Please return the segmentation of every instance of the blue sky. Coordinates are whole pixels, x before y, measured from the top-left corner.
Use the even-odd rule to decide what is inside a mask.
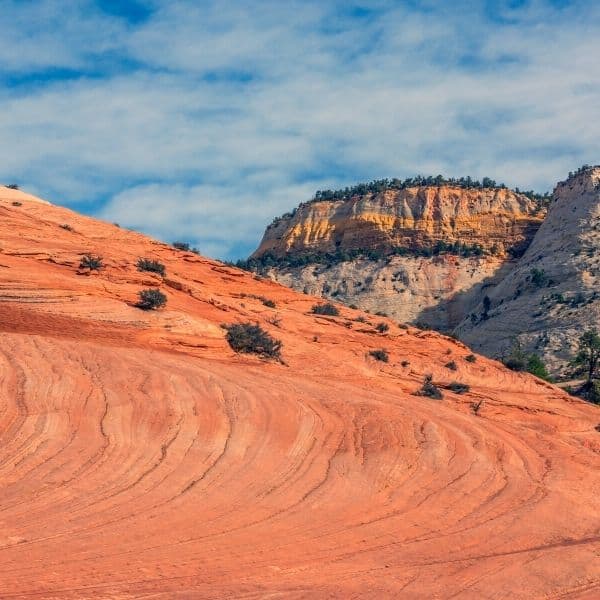
[[[51,201],[168,240],[189,240],[208,255],[232,260],[246,255],[256,247],[266,224],[322,188],[343,186],[372,178],[429,174],[488,176],[513,186],[546,191],[581,163],[600,163],[600,4],[594,1],[538,0],[356,1],[48,0],[3,0],[0,18],[0,136],[4,143],[0,182],[13,183]]]

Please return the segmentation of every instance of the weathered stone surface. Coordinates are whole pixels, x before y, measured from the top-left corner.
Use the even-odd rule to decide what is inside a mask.
[[[465,189],[447,186],[436,187],[419,187],[387,191],[380,194],[355,197],[349,200],[315,202],[302,204],[292,216],[282,218],[267,228],[262,241],[253,256],[259,256],[267,252],[280,256],[286,253],[298,253],[316,250],[325,252],[363,248],[388,250],[395,246],[417,248],[432,247],[438,240],[450,243],[458,241],[468,245],[477,244],[502,256],[511,248],[526,246],[543,220],[543,212],[537,203],[525,196],[506,189]]]
[[[467,317],[457,330],[460,337],[480,351],[492,356],[502,356],[517,338],[525,348],[541,355],[555,374],[563,374],[569,371],[569,361],[575,352],[577,340],[584,329],[600,324],[600,167],[593,167],[584,170],[557,185],[546,218],[525,254],[499,285],[488,293],[491,303],[488,319],[481,319],[482,307],[478,307],[473,318]],[[544,275],[534,276],[536,270]]]
[[[394,256],[382,261],[357,260],[339,263],[327,268],[317,265],[290,268],[278,267],[267,270],[270,277],[295,289],[334,298],[372,312],[383,312],[399,320],[430,326],[443,331],[451,331],[476,307],[485,293],[503,278],[514,263],[509,251],[523,252],[543,220],[544,210],[528,197],[503,188],[478,190],[443,186],[413,188],[354,198],[348,201],[317,202],[301,205],[293,216],[283,218],[267,229],[255,257],[268,253],[278,256],[357,249],[376,249],[386,251],[398,246],[419,250],[430,248],[440,241],[447,243],[460,242],[468,246],[480,245],[486,252],[485,256],[468,258],[447,254],[428,258],[415,256]]]
[[[2,598],[102,599],[163,598],[444,598],[450,593],[463,598],[594,598],[600,588],[598,535],[600,451],[597,410],[551,385],[471,353],[463,344],[433,332],[422,332],[339,305],[340,317],[319,317],[309,312],[318,299],[117,227],[23,197],[18,207],[0,193],[0,594]],[[234,353],[226,342],[222,323],[256,322],[283,342],[282,363]],[[169,299],[163,310],[143,311],[135,307],[140,288],[159,286]],[[105,268],[87,277],[78,273],[79,257],[87,252],[103,255]],[[164,263],[169,282],[136,270],[140,256]],[[442,401],[415,395],[428,374],[445,391]],[[385,349],[390,361],[378,362],[369,352]],[[454,381],[469,387],[460,394],[449,389]],[[374,328],[381,320],[390,327],[384,334]]]

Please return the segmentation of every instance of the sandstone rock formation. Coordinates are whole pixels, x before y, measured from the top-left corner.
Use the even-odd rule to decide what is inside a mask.
[[[464,321],[457,330],[458,335],[474,347],[491,356],[499,356],[506,352],[516,338],[524,348],[540,354],[555,373],[564,374],[569,372],[569,361],[575,352],[577,341],[584,329],[600,324],[600,167],[586,167],[557,185],[546,218],[525,254],[497,287],[489,290],[490,307],[487,318],[482,318],[483,309],[480,305]]]
[[[203,598],[246,597],[433,598],[437,597],[594,598],[600,594],[598,515],[600,511],[600,439],[598,410],[529,375],[514,373],[438,333],[417,331],[340,306],[340,317],[315,316],[309,311],[317,299],[132,232],[0,189],[0,592],[1,598]],[[284,343],[282,364],[232,352],[220,324],[255,321]],[[165,309],[145,312],[135,307],[140,288],[159,287],[169,298]],[[442,401],[414,395],[428,373],[445,392]],[[140,256],[159,261],[166,266],[166,277],[136,269]],[[78,268],[84,253],[101,254],[105,266],[97,272]],[[388,351],[389,362],[376,361],[368,352],[379,349]],[[471,386],[462,394],[448,388],[453,381]],[[390,325],[383,335],[373,328],[380,320]]]
[[[485,189],[466,189],[448,186],[427,186],[394,190],[354,197],[348,200],[311,202],[303,204],[292,214],[278,219],[266,229],[263,239],[253,256],[261,256],[268,252],[278,256],[288,253],[299,253],[315,250],[327,252],[365,248],[387,250],[397,247],[416,249],[431,247],[439,240],[448,243],[459,242],[469,245],[477,244],[497,255],[506,255],[510,249],[520,250],[526,246],[541,223],[544,211],[537,202],[524,195],[505,188]]]
[[[501,281],[515,262],[513,257],[525,249],[542,221],[545,211],[538,203],[526,196],[504,188],[488,189],[464,189],[447,186],[415,187],[345,200],[314,202],[301,205],[295,213],[277,220],[267,229],[254,258],[272,255],[276,257],[297,256],[312,252],[341,252],[362,249],[379,250],[386,254],[399,247],[409,250],[403,256],[393,255],[381,260],[354,259],[323,266],[314,264],[295,266],[276,265],[264,271],[273,279],[301,291],[332,298],[374,312],[383,312],[399,320],[431,326],[444,331],[452,331],[480,301],[485,290]],[[482,255],[464,256],[449,254],[431,257],[415,256],[413,251],[429,251],[439,243],[450,244],[459,243],[468,249],[484,249]]]

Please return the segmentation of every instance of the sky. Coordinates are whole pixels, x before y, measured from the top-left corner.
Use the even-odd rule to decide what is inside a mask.
[[[246,256],[258,246],[264,227],[276,216],[309,199],[317,189],[336,188],[377,178],[431,175],[489,177],[520,188],[547,191],[581,165],[600,163],[600,3],[595,0],[421,0],[359,2],[352,0],[0,0],[0,138],[3,142],[0,179],[55,203],[171,241],[189,241],[207,255],[231,261]]]

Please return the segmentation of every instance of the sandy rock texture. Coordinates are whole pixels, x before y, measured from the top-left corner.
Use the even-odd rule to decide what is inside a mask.
[[[20,201],[0,192],[0,597],[69,599],[194,598],[597,598],[600,594],[600,439],[598,410],[533,377],[514,373],[440,334],[409,328],[344,307],[338,317],[318,317],[309,312],[317,299],[112,225],[88,219],[64,209],[21,197]],[[284,343],[281,363],[232,352],[220,324],[255,321]],[[166,307],[154,312],[135,308],[139,289],[159,287],[169,297]],[[442,401],[414,395],[428,373],[445,394]],[[157,259],[166,266],[166,277],[136,270],[138,257]],[[105,268],[92,274],[78,268],[82,254],[102,254]],[[377,361],[368,353],[379,348],[388,351],[389,362]],[[463,395],[447,389],[453,381],[471,386]],[[383,335],[374,328],[382,320],[390,326]]]
[[[569,370],[569,361],[576,352],[578,338],[585,329],[600,324],[600,167],[588,167],[557,185],[544,222],[536,234],[526,253],[496,288],[490,291],[491,308],[487,319],[481,318],[482,306],[475,310],[476,318],[467,317],[457,330],[460,337],[480,351],[492,356],[498,356],[507,351],[516,338],[524,347],[541,355],[555,373],[562,374]]]
[[[432,327],[442,331],[451,332],[473,310],[478,306],[490,287],[498,284],[514,265],[514,261],[496,257],[462,257],[447,254],[433,257],[394,256],[380,261],[358,259],[329,266],[323,265],[312,265],[290,268],[271,268],[265,273],[275,281],[303,292],[339,301],[373,313],[383,313],[396,320]]]

